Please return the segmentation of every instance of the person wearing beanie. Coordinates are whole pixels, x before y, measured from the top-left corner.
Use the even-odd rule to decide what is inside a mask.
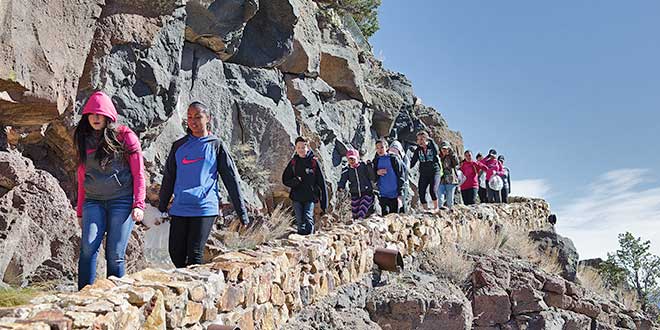
[[[94,283],[96,278],[97,259],[102,241],[106,238],[105,253],[107,268],[107,276],[121,277],[125,275],[125,253],[134,223],[143,221],[146,194],[143,157],[140,142],[136,134],[126,126],[117,124],[117,111],[109,96],[98,90],[91,95],[83,107],[82,118],[75,128],[74,137],[77,154],[77,205],[76,210],[79,224],[82,230],[80,253],[78,264],[78,290]]]
[[[292,201],[297,223],[298,234],[303,235],[309,235],[315,232],[314,219],[314,205],[319,202],[322,214],[325,214],[328,206],[327,193],[327,189],[323,172],[319,165],[319,161],[309,147],[307,139],[303,137],[298,137],[295,141],[295,153],[282,174],[282,180],[284,185],[290,188],[290,192],[289,197]]]
[[[478,192],[479,185],[478,181],[478,177],[481,172],[487,170],[486,166],[472,158],[472,153],[469,149],[464,152],[464,159],[461,164],[460,168],[465,178],[465,180],[460,187],[462,198],[465,205],[471,205],[476,204],[476,199]]]
[[[223,142],[209,131],[210,111],[205,105],[199,102],[192,102],[187,109],[187,135],[174,142],[167,158],[159,195],[159,211],[171,218],[169,241],[169,254],[174,265],[179,268],[202,263],[205,246],[216,219],[220,213],[221,199],[219,193],[219,179],[223,183],[238,217],[244,226],[250,224],[244,197],[239,184],[239,175],[233,160]]]
[[[425,131],[419,131],[416,136],[418,146],[415,150],[412,157],[410,168],[413,168],[419,161],[419,174],[418,191],[420,203],[423,210],[427,210],[427,191],[429,192],[433,204],[431,211],[438,211],[438,201],[437,194],[443,169],[439,157],[439,150],[437,145]]]
[[[454,196],[456,188],[459,183],[458,174],[456,169],[459,164],[459,160],[448,141],[443,141],[440,146],[441,150],[440,157],[443,169],[443,173],[441,177],[438,194],[441,208],[445,207],[451,210],[454,204]]]
[[[505,161],[505,157],[503,155],[499,155],[501,156],[498,156],[498,160],[501,165],[503,170],[502,169],[503,174],[500,175],[504,183],[504,185],[501,191],[501,196],[503,204],[504,203],[508,203],[508,197],[510,194],[511,188],[510,171],[508,167],[504,166]]]
[[[396,155],[387,153],[388,147],[387,141],[383,139],[376,142],[376,155],[373,161],[373,165],[377,181],[379,193],[379,200],[383,217],[390,213],[398,213],[403,204],[404,174],[404,165],[402,160]]]
[[[410,172],[410,158],[407,154],[402,144],[398,141],[393,141],[390,145],[388,152],[399,157],[402,161],[404,166],[403,165],[404,175],[403,173],[404,180],[404,184],[402,200],[403,201],[402,206],[399,210],[399,213],[405,213],[410,208],[411,196],[411,190],[409,182]]]
[[[491,149],[487,157],[480,162],[487,167],[486,174],[487,193],[487,197],[488,203],[501,203],[501,196],[500,191],[493,190],[490,186],[490,180],[494,175],[503,175],[503,169],[501,164],[497,159],[497,152],[495,149]]]
[[[351,208],[353,219],[364,219],[370,216],[374,211],[374,201],[373,186],[372,182],[375,181],[375,176],[371,165],[361,161],[357,150],[349,149],[346,153],[348,164],[342,169],[341,176],[338,186],[338,191],[344,191],[347,181],[349,184],[349,188],[351,199]]]

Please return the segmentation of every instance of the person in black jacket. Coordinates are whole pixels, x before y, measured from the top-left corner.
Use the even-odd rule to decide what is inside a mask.
[[[285,169],[282,175],[283,184],[291,189],[289,197],[292,200],[298,228],[298,234],[303,235],[308,235],[314,233],[314,206],[319,201],[322,213],[325,213],[328,205],[327,198],[327,189],[323,173],[316,158],[313,153],[309,148],[307,139],[299,136],[295,141],[295,154]]]
[[[353,219],[364,219],[371,215],[374,211],[374,198],[372,182],[376,180],[373,169],[370,163],[366,163],[359,160],[359,153],[355,150],[348,150],[346,154],[348,161],[348,165],[344,167],[341,174],[341,178],[338,184],[338,191],[344,190],[347,182],[349,182],[349,188],[351,196],[351,207]]]
[[[419,178],[418,187],[419,199],[423,210],[427,209],[427,201],[426,197],[427,191],[430,187],[431,200],[433,201],[433,211],[438,210],[438,201],[437,194],[442,174],[442,166],[440,161],[438,145],[429,137],[428,133],[424,131],[417,132],[417,142],[418,146],[414,152],[411,161],[410,168],[413,168],[419,161]]]
[[[387,153],[388,148],[388,144],[386,140],[378,140],[376,143],[376,156],[373,161],[373,165],[377,180],[379,192],[379,198],[382,214],[384,216],[390,213],[398,213],[403,205],[403,190],[405,187],[405,181],[404,164],[400,157],[395,154],[391,154]]]

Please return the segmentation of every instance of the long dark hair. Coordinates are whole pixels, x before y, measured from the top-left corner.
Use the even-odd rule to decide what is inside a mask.
[[[86,145],[89,136],[97,135],[98,139],[98,143],[96,147],[95,159],[99,161],[102,166],[105,166],[117,157],[122,156],[125,152],[124,146],[118,140],[118,125],[106,118],[107,125],[97,134],[89,122],[88,114],[82,116],[74,132],[74,139],[76,146],[79,162],[84,164],[87,158],[87,151],[88,147],[95,147]]]

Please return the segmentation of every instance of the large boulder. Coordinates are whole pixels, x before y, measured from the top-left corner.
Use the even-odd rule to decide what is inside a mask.
[[[178,0],[160,1],[168,5],[145,8],[138,2],[116,0],[108,1],[98,21],[95,36],[78,92],[78,100],[80,107],[94,90],[102,90],[111,97],[117,109],[120,120],[139,134],[166,121],[174,111],[177,101],[177,79],[180,69],[180,62],[184,39],[185,18],[185,9]]]
[[[453,284],[430,275],[416,274],[411,277],[405,276],[394,283],[374,289],[367,302],[367,308],[371,318],[383,329],[421,330],[428,329],[445,329],[449,330],[472,329],[472,323],[473,315],[470,303],[460,289]]]
[[[562,236],[558,234],[553,230],[539,230],[529,232],[529,237],[538,244],[539,253],[556,259],[562,271],[561,276],[570,281],[575,281],[576,277],[579,260],[579,255],[571,239]]]
[[[225,60],[229,59],[237,52],[242,40],[244,28],[247,22],[252,19],[259,9],[259,0],[220,0],[214,1],[192,0],[187,2],[186,7],[187,14],[186,19],[185,39],[190,42],[199,44],[213,51],[220,59]]]
[[[352,49],[330,44],[323,44],[321,50],[320,77],[336,90],[364,103],[370,103],[371,99],[365,86],[362,70],[358,62],[358,53]]]
[[[53,120],[74,104],[78,82],[94,33],[95,22],[101,12],[104,1],[100,0],[84,1],[63,1],[8,0],[0,3],[0,28],[3,32],[0,36],[0,124],[11,125],[41,125]]]
[[[304,74],[307,76],[314,77],[318,76],[320,67],[321,53],[320,45],[321,43],[321,34],[316,19],[317,6],[312,0],[292,0],[293,7],[297,17],[299,17],[298,21],[294,27],[293,51],[278,68],[284,72],[298,74]]]
[[[251,67],[272,68],[282,64],[288,56],[292,54],[293,50],[293,43],[294,27],[298,21],[299,15],[304,13],[295,11],[295,5],[292,0],[271,0],[260,2],[259,9],[252,19],[248,21],[245,27],[238,52],[228,60],[231,62]]]

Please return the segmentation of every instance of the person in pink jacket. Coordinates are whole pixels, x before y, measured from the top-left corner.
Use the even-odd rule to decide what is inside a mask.
[[[74,136],[78,157],[77,181],[78,185],[77,215],[82,231],[79,262],[78,289],[94,283],[96,275],[96,263],[101,243],[106,237],[106,246],[107,276],[122,277],[125,273],[125,253],[134,222],[139,222],[143,220],[146,193],[144,175],[144,167],[141,147],[138,136],[126,126],[117,125],[117,112],[110,98],[102,92],[94,92],[83,107],[82,117],[75,130]]]
[[[501,196],[500,191],[493,190],[490,186],[490,179],[495,175],[503,175],[504,173],[503,168],[501,164],[497,159],[497,152],[494,148],[489,151],[489,155],[480,162],[487,167],[486,173],[487,191],[487,199],[489,203],[501,203]]]
[[[462,198],[465,205],[471,205],[476,204],[476,199],[479,187],[478,178],[480,172],[488,170],[487,166],[479,162],[473,160],[472,152],[469,150],[464,151],[464,157],[465,157],[460,166],[461,171],[465,177],[465,181],[460,187]]]

